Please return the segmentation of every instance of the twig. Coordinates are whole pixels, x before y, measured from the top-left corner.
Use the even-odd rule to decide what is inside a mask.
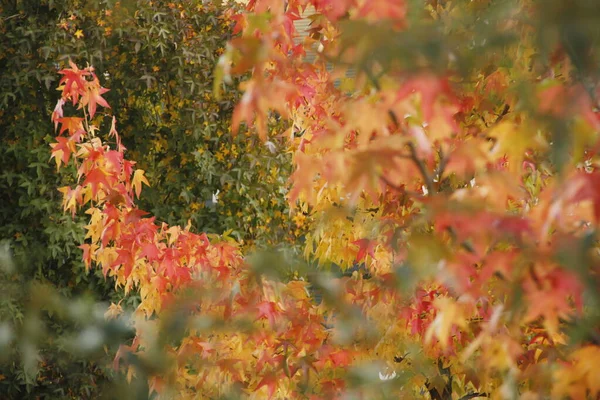
[[[433,179],[427,170],[424,162],[418,156],[414,145],[411,141],[408,145],[411,154],[411,158],[416,165],[420,172],[425,182],[426,187],[430,196],[436,192]]]
[[[465,395],[458,400],[468,400],[479,397],[488,397],[490,396],[486,393],[482,393],[477,392],[473,393],[470,393]]]
[[[23,18],[27,15],[26,14],[22,14],[18,13],[19,14],[14,14],[10,16],[3,18],[3,21],[7,21],[13,18]]]
[[[415,147],[413,143],[409,143],[410,158],[416,165],[420,172],[425,183],[426,187],[428,191],[428,195],[433,195],[436,191],[434,186],[434,182],[432,177],[429,173],[423,161],[418,156]],[[365,67],[363,69],[365,73],[377,91],[381,91],[381,87],[377,79],[369,68]],[[388,110],[388,113],[395,127],[400,128],[399,120],[393,110]]]
[[[498,116],[496,120],[494,121],[494,125],[499,123],[508,113],[510,110],[510,106],[507,104],[506,103],[502,111]]]

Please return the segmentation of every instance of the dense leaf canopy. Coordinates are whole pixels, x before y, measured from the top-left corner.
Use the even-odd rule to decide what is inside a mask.
[[[133,308],[115,300],[101,319],[119,346],[112,368],[125,372],[133,390],[162,398],[293,398],[594,399],[600,395],[597,367],[600,345],[598,221],[600,217],[598,82],[599,72],[600,6],[591,0],[406,1],[388,0],[250,0],[244,9],[222,4],[207,14],[201,2],[163,3],[107,6],[93,21],[104,30],[99,37],[77,25],[78,15],[58,22],[73,43],[92,43],[129,26],[121,16],[132,15],[129,35],[120,37],[105,64],[88,53],[89,65],[68,54],[57,70],[59,97],[50,117],[56,131],[49,147],[60,176],[64,221],[84,213],[87,223],[78,238],[86,269],[97,271],[115,285],[120,296],[138,299]],[[189,57],[190,43],[215,27],[199,17],[214,18],[215,26],[232,26],[233,37],[212,58],[213,72],[191,68],[210,56]],[[262,252],[259,245],[287,243],[304,248],[303,258],[286,251]],[[311,20],[303,35],[297,30],[301,18]],[[118,79],[123,70],[128,78],[143,70],[139,80]],[[122,52],[123,38],[132,43],[133,51]],[[181,59],[164,57],[167,51],[182,52]],[[231,89],[239,85],[244,94],[239,99]],[[19,13],[3,23],[18,23]],[[193,159],[183,152],[193,144]],[[289,193],[285,184],[290,169]]]
[[[212,94],[213,70],[231,35],[232,23],[224,10],[200,1],[161,2],[133,1],[30,1],[0,2],[0,171],[0,237],[3,257],[12,254],[14,267],[1,281],[2,291],[8,295],[1,300],[0,319],[11,336],[20,336],[26,323],[34,314],[29,304],[38,283],[51,285],[49,291],[65,306],[73,296],[86,295],[85,305],[96,300],[121,302],[126,309],[140,302],[137,294],[124,295],[103,278],[100,270],[90,274],[85,271],[79,246],[83,240],[87,217],[65,214],[60,206],[61,194],[55,189],[77,182],[71,173],[56,174],[56,169],[49,163],[54,125],[49,119],[61,94],[56,90],[60,71],[71,60],[83,66],[91,63],[110,91],[100,94],[113,108],[104,110],[102,100],[97,101],[95,124],[116,115],[122,138],[151,184],[141,200],[145,208],[164,221],[183,224],[190,220],[196,230],[213,233],[228,232],[249,247],[282,244],[290,247],[301,233],[288,215],[285,198],[287,178],[291,169],[289,153],[271,151],[282,146],[276,138],[271,149],[252,136],[243,135],[233,138],[228,134],[233,106],[239,99],[238,90],[231,88],[217,101]],[[61,321],[53,310],[50,320],[39,314],[52,339],[37,338],[33,341],[44,363],[38,364],[35,351],[27,353],[8,343],[2,345],[16,348],[0,369],[0,393],[17,398],[27,393],[31,396],[97,397],[106,372],[88,356],[70,357],[57,339],[79,330],[89,322]],[[35,304],[52,302],[43,296]]]

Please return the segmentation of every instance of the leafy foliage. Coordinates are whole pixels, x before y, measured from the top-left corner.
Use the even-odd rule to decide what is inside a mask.
[[[147,208],[164,220],[184,224],[190,219],[196,227],[211,232],[229,231],[248,246],[294,242],[296,226],[288,219],[285,184],[290,168],[288,153],[273,153],[255,137],[242,135],[232,140],[227,134],[233,106],[239,97],[237,90],[229,90],[218,100],[212,96],[211,75],[231,31],[231,22],[222,10],[199,1],[166,2],[60,1],[4,1],[0,6],[0,138],[0,239],[9,243],[18,273],[2,279],[2,285],[22,284],[23,292],[13,290],[2,310],[2,321],[12,321],[17,329],[28,309],[25,287],[30,280],[53,286],[62,297],[77,299],[81,294],[98,300],[120,302],[126,310],[140,302],[137,294],[124,295],[103,278],[101,271],[85,272],[78,247],[84,239],[86,218],[64,214],[60,206],[60,193],[55,189],[76,183],[71,174],[56,174],[48,162],[52,150],[62,150],[58,157],[64,165],[74,156],[70,145],[64,140],[50,149],[53,125],[47,121],[60,95],[55,88],[61,76],[56,73],[72,59],[81,65],[94,64],[101,79],[109,81],[111,90],[92,93],[86,111],[96,125],[105,119],[110,123],[107,111],[114,111],[118,118],[124,144],[133,149],[139,165],[147,171],[147,179],[152,185],[142,199]],[[1,392],[11,397],[32,396],[59,396],[53,391],[62,389],[65,397],[96,397],[98,384],[108,373],[100,371],[99,363],[90,366],[91,375],[81,371],[78,355],[70,361],[65,352],[57,352],[52,340],[72,327],[60,317],[44,320],[51,338],[38,343],[44,363],[39,376],[60,376],[59,380],[47,378],[41,385],[35,374],[25,377],[18,347],[0,371]],[[241,199],[252,200],[252,214]],[[273,149],[281,145],[278,140],[273,140]],[[112,110],[104,109],[108,102],[113,106]],[[218,190],[217,203],[211,201]]]
[[[253,100],[239,102],[233,115],[255,116],[258,136],[268,137],[261,121],[273,110],[293,120],[294,138],[289,145],[295,150],[290,202],[306,212],[311,222],[304,254],[324,267],[335,265],[353,272],[348,282],[374,285],[354,302],[375,332],[377,352],[352,333],[353,364],[384,362],[402,384],[390,392],[404,397],[459,398],[486,396],[495,398],[596,397],[599,392],[581,358],[597,350],[598,320],[597,200],[596,187],[598,136],[598,26],[600,9],[594,2],[478,1],[470,2],[362,1],[289,1],[255,0],[237,20],[240,33],[223,60],[224,74],[251,71],[244,95]],[[299,44],[293,22],[308,9],[312,7],[309,35]],[[351,379],[345,389],[366,395],[369,389],[353,388]],[[287,100],[286,106],[273,99],[272,90]],[[381,295],[391,286],[397,288],[392,297]],[[348,67],[356,70],[356,77],[347,78]],[[304,56],[316,47],[317,57]]]
[[[286,143],[294,158],[289,203],[296,208],[296,220],[309,227],[305,242],[305,262],[272,255],[243,256],[244,248],[227,234],[219,237],[159,221],[138,207],[152,179],[129,158],[115,122],[93,117],[116,105],[97,96],[109,97],[93,67],[79,68],[75,62],[61,70],[60,96],[52,118],[58,133],[51,145],[55,166],[76,169],[77,182],[61,188],[64,210],[75,216],[82,207],[89,216],[82,247],[86,266],[100,271],[127,292],[138,291],[141,300],[131,320],[136,338],[119,348],[114,367],[148,382],[150,391],[161,397],[254,398],[429,398],[433,399],[510,398],[596,398],[600,394],[595,367],[599,347],[598,196],[597,23],[600,10],[594,2],[508,0],[471,2],[255,0],[233,18],[235,36],[217,64],[214,99],[225,99],[222,84],[241,74],[244,93],[231,114],[233,137],[246,123],[271,150]],[[310,35],[299,42],[294,22],[311,6],[313,10]],[[123,312],[119,304],[112,304],[106,316],[116,318]],[[168,99],[168,88],[156,95]]]

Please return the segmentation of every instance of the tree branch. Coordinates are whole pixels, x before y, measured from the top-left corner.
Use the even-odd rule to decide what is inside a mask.
[[[429,173],[424,162],[418,156],[414,145],[411,141],[408,145],[411,154],[411,158],[416,165],[420,172],[425,182],[426,187],[428,191],[428,195],[433,195],[436,191],[433,179]]]
[[[479,397],[488,397],[490,396],[486,393],[482,393],[477,392],[473,393],[470,393],[465,395],[458,400],[468,400]]]
[[[416,165],[425,183],[429,196],[433,195],[436,191],[433,179],[431,175],[427,169],[425,163],[418,156],[415,147],[413,143],[409,143],[410,158]],[[365,66],[362,68],[365,73],[377,91],[381,91],[381,87],[378,80],[373,74],[371,70]],[[401,128],[399,120],[393,110],[388,110],[388,113],[395,127]]]

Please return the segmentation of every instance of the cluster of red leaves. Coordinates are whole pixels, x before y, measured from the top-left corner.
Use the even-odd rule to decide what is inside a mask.
[[[241,36],[231,45],[243,55],[250,40],[261,60],[236,64],[243,71],[250,70],[253,76],[245,83],[248,97],[237,105],[235,125],[256,113],[258,134],[266,139],[265,121],[270,109],[290,118],[296,170],[291,180],[290,202],[325,209],[324,203],[343,203],[384,211],[376,218],[384,227],[377,237],[353,237],[349,231],[340,234],[348,243],[346,257],[371,266],[372,279],[387,282],[395,280],[390,270],[393,263],[411,263],[418,251],[428,252],[437,242],[442,249],[435,268],[420,275],[417,292],[403,295],[413,300],[403,308],[386,298],[387,319],[373,322],[383,326],[402,324],[412,337],[422,340],[424,352],[433,358],[458,359],[457,374],[475,352],[479,355],[480,379],[470,381],[477,387],[488,381],[487,390],[499,397],[505,389],[504,380],[517,380],[528,390],[543,386],[540,366],[551,366],[543,371],[563,371],[552,357],[569,359],[564,323],[583,317],[583,288],[598,292],[598,264],[591,265],[583,272],[559,263],[560,251],[581,239],[583,228],[597,225],[600,206],[598,172],[590,161],[597,150],[598,115],[588,94],[576,83],[566,81],[541,91],[537,113],[555,118],[575,118],[594,132],[585,138],[588,170],[574,164],[557,176],[547,173],[539,154],[546,154],[550,144],[530,133],[520,114],[505,116],[516,108],[516,100],[505,92],[509,80],[501,71],[484,77],[475,87],[475,92],[462,92],[450,82],[461,78],[427,72],[389,74],[384,86],[366,70],[355,79],[369,82],[350,96],[334,84],[341,74],[328,68],[327,56],[350,62],[361,48],[340,53],[336,43],[338,21],[342,16],[374,22],[391,19],[396,30],[405,26],[406,2],[387,0],[369,2],[304,0],[288,1],[258,0],[249,2],[247,12],[236,17]],[[293,40],[299,36],[292,22],[309,6],[314,8],[313,35],[298,45]],[[492,114],[496,118],[479,125],[472,122],[477,112],[489,113],[486,97],[492,92],[506,96],[504,107]],[[411,240],[416,231],[432,240],[434,244],[418,248]],[[307,62],[306,53],[318,44],[323,56]],[[577,377],[593,397],[599,393],[598,388]],[[535,179],[539,194],[527,190],[525,182]],[[249,23],[257,15],[266,15],[262,25]],[[369,297],[377,305],[376,287]],[[564,394],[570,391],[561,386],[555,392]]]
[[[139,290],[142,300],[136,314],[137,339],[119,352],[116,364],[127,350],[149,358],[157,345],[175,363],[175,373],[152,377],[151,390],[176,389],[180,396],[218,396],[227,386],[258,397],[317,398],[342,396],[347,388],[343,377],[350,367],[365,361],[382,361],[392,365],[403,342],[418,342],[425,358],[450,362],[465,397],[473,389],[501,399],[509,383],[518,382],[532,397],[550,376],[561,377],[551,388],[553,395],[579,398],[600,393],[590,359],[599,353],[597,344],[575,343],[576,351],[566,345],[565,324],[585,317],[583,290],[598,291],[596,258],[583,270],[561,264],[561,254],[580,244],[587,227],[597,227],[600,210],[599,174],[591,159],[599,144],[595,133],[585,137],[587,170],[576,165],[565,169],[562,175],[548,173],[538,155],[549,146],[542,137],[523,134],[527,127],[508,94],[504,108],[490,114],[485,97],[505,91],[509,80],[500,71],[481,78],[472,92],[461,92],[450,73],[394,71],[383,84],[366,70],[358,73],[355,92],[350,96],[335,84],[341,73],[328,67],[327,56],[350,62],[360,54],[360,48],[338,49],[338,22],[345,17],[374,23],[386,18],[397,31],[405,28],[406,4],[401,1],[250,0],[246,13],[235,16],[237,37],[229,48],[238,55],[220,63],[232,73],[253,72],[233,116],[233,131],[253,122],[262,138],[266,139],[271,110],[292,121],[289,134],[295,154],[290,201],[320,212],[334,204],[349,204],[356,213],[326,227],[335,232],[336,225],[352,226],[339,233],[343,260],[364,265],[368,274],[333,280],[316,277],[313,285],[323,290],[324,303],[317,304],[303,279],[283,283],[263,278],[247,264],[233,242],[158,223],[134,205],[147,181],[133,161],[125,160],[114,119],[108,135],[115,148],[102,141],[94,124],[98,106],[108,107],[93,68],[79,69],[74,65],[60,72],[62,95],[51,117],[59,134],[51,148],[58,167],[71,162],[77,166],[78,186],[61,188],[65,211],[85,208],[90,217],[83,252],[87,267],[96,266],[127,290]],[[576,117],[588,129],[598,129],[598,117],[587,94],[576,84],[565,82],[542,90],[537,112],[557,118]],[[182,306],[188,315],[184,338],[176,345],[155,339],[157,330]],[[294,23],[310,4],[316,12],[311,36],[300,44]],[[406,395],[437,389],[428,376],[397,388]],[[70,103],[83,111],[83,117],[64,117],[63,107]],[[321,45],[322,56],[307,62],[307,52]],[[318,256],[331,256],[334,247],[317,245]],[[474,109],[491,119],[477,125]],[[314,236],[322,242],[327,232]]]
[[[278,390],[292,398],[319,393],[319,397],[338,395],[345,384],[335,375],[352,362],[355,351],[330,341],[332,317],[309,296],[307,282],[296,280],[285,283],[266,280],[255,274],[243,259],[236,245],[230,241],[212,241],[204,234],[196,234],[185,228],[158,223],[135,205],[135,198],[140,196],[143,184],[148,184],[143,171],[135,168],[135,163],[124,157],[125,150],[119,138],[114,117],[108,136],[114,144],[114,149],[100,139],[99,129],[91,124],[95,113],[89,99],[108,90],[100,87],[92,68],[79,69],[71,63],[71,68],[62,70],[62,95],[51,118],[60,133],[52,147],[52,155],[58,164],[73,162],[77,167],[78,185],[62,188],[64,209],[74,213],[82,207],[90,216],[85,243],[81,246],[86,267],[96,266],[127,291],[138,290],[142,300],[136,312],[137,336],[131,345],[122,347],[115,361],[116,368],[126,352],[133,352],[142,357],[157,351],[167,353],[176,363],[176,374],[152,377],[151,389],[160,392],[167,386],[184,396],[191,393],[213,396],[229,386],[242,388],[243,392],[273,395]],[[185,337],[178,346],[156,344],[157,327],[175,310],[183,308],[189,310]],[[361,298],[365,308],[369,288],[343,284],[353,279],[328,281],[329,290],[339,294],[339,307],[343,307],[345,294]],[[63,106],[70,102],[80,108],[91,107],[85,118],[63,116]],[[193,321],[225,322],[225,328],[197,327]],[[241,329],[235,323],[249,323],[251,328]],[[113,305],[109,314],[114,317],[119,307]],[[96,103],[105,107],[109,106],[96,97]],[[361,299],[353,304],[361,305]]]

